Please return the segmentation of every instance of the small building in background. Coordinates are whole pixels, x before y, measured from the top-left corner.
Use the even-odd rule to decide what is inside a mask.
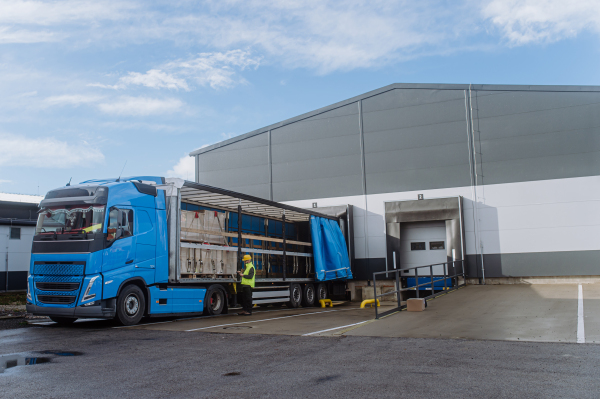
[[[44,196],[0,193],[0,292],[25,290],[30,262],[32,244],[37,218],[38,205]]]

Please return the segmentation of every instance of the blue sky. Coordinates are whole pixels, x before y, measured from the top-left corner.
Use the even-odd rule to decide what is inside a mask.
[[[0,1],[0,192],[37,194],[65,184],[72,177],[74,182],[118,175],[126,162],[124,175],[173,175],[193,180],[193,160],[185,155],[193,150],[392,83],[443,83],[600,85],[600,2],[596,0],[528,0],[312,1],[254,0],[186,1]]]

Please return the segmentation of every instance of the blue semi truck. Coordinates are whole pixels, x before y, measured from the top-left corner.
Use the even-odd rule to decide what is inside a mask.
[[[257,272],[253,303],[263,306],[285,303],[290,307],[318,305],[320,299],[347,296],[346,281],[351,278],[352,242],[352,211],[350,206],[327,209],[328,214],[294,207],[231,191],[174,178],[137,176],[117,179],[91,180],[49,191],[41,202],[33,244],[27,294],[27,310],[35,315],[46,315],[59,324],[69,324],[80,318],[114,318],[124,325],[135,325],[143,318],[202,314],[215,315],[225,313],[237,304],[239,278],[236,272],[242,269],[241,259],[244,254],[251,254]]]

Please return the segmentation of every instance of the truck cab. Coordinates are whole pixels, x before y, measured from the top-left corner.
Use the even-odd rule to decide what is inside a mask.
[[[81,317],[104,318],[117,317],[126,324],[139,321],[146,311],[147,287],[160,283],[166,283],[168,262],[165,195],[157,186],[164,183],[164,179],[152,177],[87,181],[75,186],[67,186],[48,192],[41,204],[32,249],[27,299],[27,311],[37,315],[46,315],[58,323],[70,323]]]

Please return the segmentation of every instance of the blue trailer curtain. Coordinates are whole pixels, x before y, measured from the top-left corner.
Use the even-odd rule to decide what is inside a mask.
[[[311,216],[311,231],[315,271],[317,281],[325,281],[339,279],[351,279],[352,277],[345,239],[339,225],[334,220]]]

